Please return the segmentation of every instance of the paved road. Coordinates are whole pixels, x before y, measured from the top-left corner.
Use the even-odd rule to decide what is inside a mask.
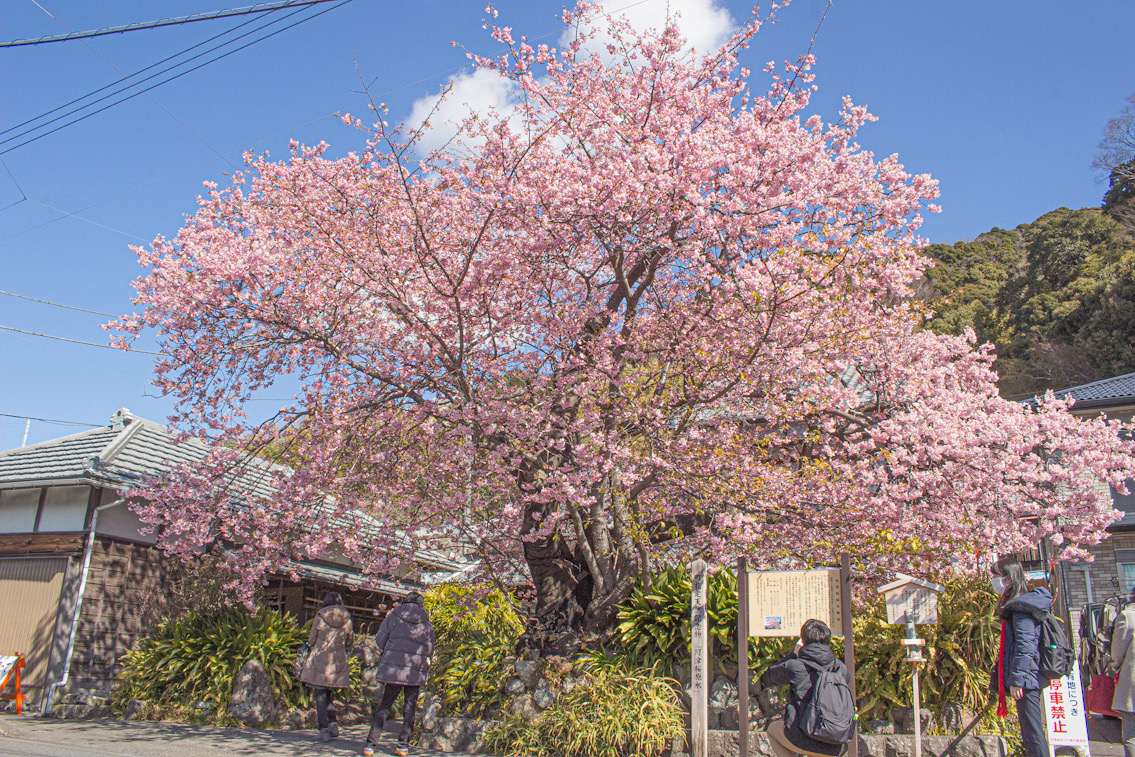
[[[362,725],[344,728],[340,738],[328,743],[318,743],[314,731],[249,730],[148,722],[124,722],[108,720],[74,721],[0,715],[0,755],[18,757],[341,757],[360,755],[368,726]],[[389,733],[378,753],[391,754],[395,742]],[[439,757],[437,752],[411,748],[411,755],[418,757]]]

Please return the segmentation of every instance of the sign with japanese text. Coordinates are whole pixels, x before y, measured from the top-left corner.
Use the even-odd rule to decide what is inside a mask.
[[[842,615],[840,573],[839,568],[823,568],[810,570],[749,572],[749,635],[755,637],[798,637],[802,624],[809,619],[823,620],[832,630],[834,636],[842,630]]]
[[[938,620],[937,609],[937,602],[938,592],[909,583],[899,588],[895,589],[886,593],[885,600],[888,619],[889,624],[900,624],[912,622],[918,625],[936,624]]]
[[[1055,747],[1060,746],[1082,747],[1086,750],[1089,746],[1086,721],[1085,701],[1081,685],[1078,665],[1074,665],[1071,673],[1063,678],[1053,680],[1048,688],[1042,690],[1042,706],[1045,716],[1050,754],[1055,755]]]

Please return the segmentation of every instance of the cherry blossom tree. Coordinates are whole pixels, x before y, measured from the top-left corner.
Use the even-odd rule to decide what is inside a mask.
[[[156,384],[179,400],[175,426],[212,443],[209,458],[145,489],[139,510],[175,553],[223,541],[248,587],[289,560],[337,552],[374,571],[404,571],[410,550],[434,547],[440,533],[474,546],[490,576],[519,576],[535,586],[534,623],[548,637],[569,629],[599,632],[610,627],[615,607],[660,560],[749,557],[757,566],[822,564],[849,550],[864,574],[895,567],[949,570],[952,558],[1032,547],[1046,536],[1072,556],[1099,540],[1114,517],[1106,487],[1135,475],[1131,446],[1113,422],[1073,419],[1065,402],[1042,398],[1034,408],[998,397],[990,348],[928,331],[909,288],[927,266],[916,231],[938,188],[927,175],[909,175],[894,156],[878,159],[855,143],[857,131],[874,117],[847,98],[834,124],[805,114],[813,87],[810,57],[755,77],[737,61],[762,24],[755,16],[719,51],[707,57],[685,50],[676,27],[643,35],[583,4],[565,18],[580,34],[565,50],[534,46],[493,24],[503,55],[475,63],[508,79],[519,95],[515,112],[471,116],[448,147],[418,158],[415,132],[376,123],[345,117],[366,135],[366,147],[341,159],[326,158],[326,145],[296,146],[285,163],[252,156],[228,189],[212,187],[176,237],[136,251],[148,274],[135,282],[142,311],[115,324],[124,345],[142,330],[156,329],[168,356],[158,362]],[[294,398],[267,422],[249,417],[247,401],[271,386],[297,387]],[[258,456],[285,463],[270,471],[274,493],[238,490],[235,474]],[[610,44],[601,56],[584,45],[600,23]],[[378,531],[354,527],[361,512],[383,524]]]

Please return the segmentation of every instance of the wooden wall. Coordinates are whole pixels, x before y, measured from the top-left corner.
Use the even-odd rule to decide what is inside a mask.
[[[94,543],[72,661],[68,689],[108,691],[121,666],[122,656],[133,647],[140,637],[171,609],[169,603],[171,584],[174,575],[172,560],[153,547],[122,542],[100,537]]]

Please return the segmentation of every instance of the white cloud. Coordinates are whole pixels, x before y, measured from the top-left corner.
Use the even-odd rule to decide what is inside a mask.
[[[448,142],[456,133],[458,127],[472,112],[486,117],[495,106],[498,116],[507,116],[517,103],[516,86],[490,69],[479,69],[469,74],[458,74],[453,80],[451,89],[439,106],[440,95],[426,96],[415,101],[407,122],[407,128],[416,128],[429,118],[430,127],[423,136],[420,144],[423,152],[439,148]]]
[[[597,4],[607,13],[614,13],[630,22],[633,28],[640,31],[651,29],[659,32],[670,22],[676,21],[679,28],[687,43],[687,48],[691,48],[702,54],[711,53],[725,43],[736,28],[736,24],[727,8],[718,7],[718,0],[648,0],[629,6],[628,0],[600,0]],[[604,34],[600,34],[586,47],[604,53],[608,39]],[[574,39],[574,29],[566,29],[560,38],[561,46],[568,44]]]
[[[407,128],[418,128],[428,117],[431,127],[423,134],[420,145],[423,152],[441,147],[454,137],[460,123],[473,112],[485,116],[494,106],[498,116],[507,116],[518,102],[516,86],[489,69],[479,69],[470,74],[459,74],[453,81],[451,90],[439,107],[440,95],[425,96],[415,101],[407,122]],[[670,21],[676,20],[689,48],[706,55],[724,44],[737,26],[727,8],[718,6],[718,0],[645,0],[627,8],[628,0],[599,0],[598,5],[627,19],[636,30],[660,30]],[[600,34],[587,47],[606,57],[607,36]],[[560,45],[570,44],[574,36],[574,30],[569,28],[560,37]]]

